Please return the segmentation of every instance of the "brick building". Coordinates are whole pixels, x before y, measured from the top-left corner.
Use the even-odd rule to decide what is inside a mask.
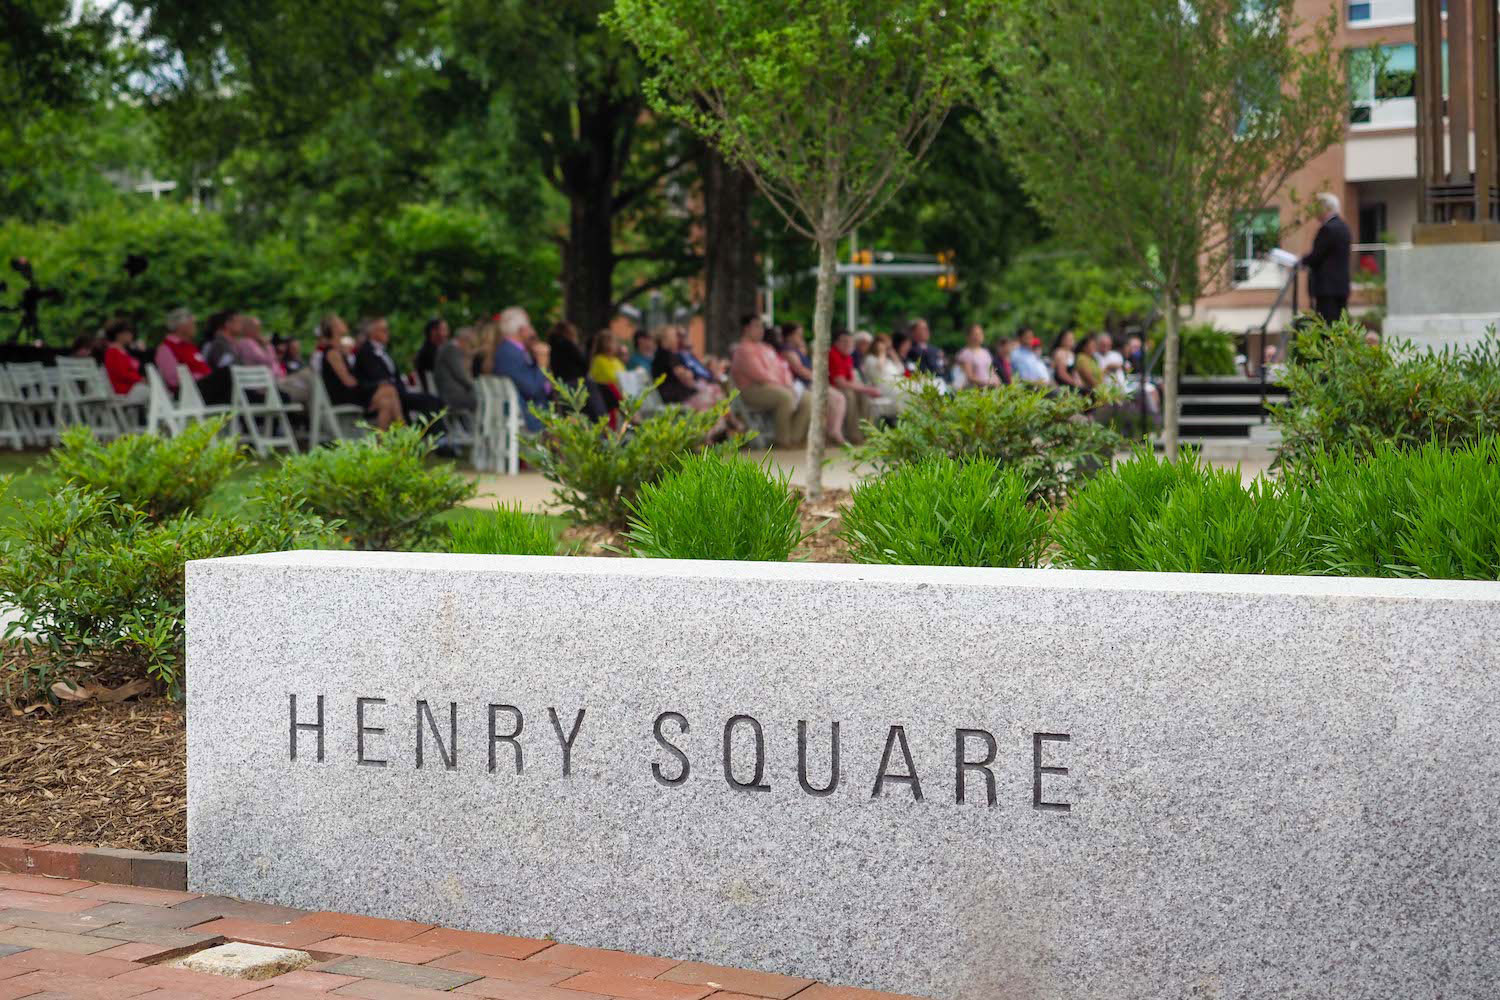
[[[1198,301],[1198,315],[1229,331],[1241,331],[1264,322],[1285,277],[1277,265],[1256,258],[1277,244],[1300,255],[1309,249],[1316,226],[1303,205],[1292,205],[1292,191],[1303,203],[1322,190],[1340,195],[1355,243],[1355,273],[1373,279],[1356,285],[1350,309],[1357,314],[1380,303],[1379,275],[1383,272],[1385,246],[1409,242],[1418,214],[1419,189],[1417,168],[1415,75],[1415,0],[1338,0],[1338,43],[1343,50],[1380,49],[1380,59],[1354,61],[1379,68],[1352,74],[1349,121],[1344,141],[1326,151],[1295,176],[1276,206],[1236,226],[1233,287]],[[1330,0],[1297,0],[1298,19],[1311,24],[1328,16]],[[1286,302],[1271,323],[1272,332],[1286,329],[1292,313]],[[1304,276],[1299,293],[1302,306],[1309,305]]]

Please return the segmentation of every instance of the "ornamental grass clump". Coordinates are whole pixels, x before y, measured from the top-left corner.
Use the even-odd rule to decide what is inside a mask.
[[[1311,520],[1308,501],[1302,491],[1262,479],[1245,488],[1237,470],[1216,469],[1204,464],[1199,456],[1188,451],[1176,462],[1167,462],[1142,449],[1128,461],[1094,479],[1073,497],[1054,530],[1060,564],[1083,569],[1166,572],[1299,575],[1316,572],[1315,547],[1309,535]]]
[[[1169,492],[1182,482],[1201,482],[1208,473],[1197,452],[1185,449],[1179,462],[1160,461],[1149,447],[1137,446],[1131,458],[1098,476],[1073,495],[1052,528],[1060,563],[1079,569],[1118,570],[1139,568],[1138,544],[1141,525],[1152,522]]]
[[[476,483],[456,472],[450,463],[431,461],[435,446],[425,424],[399,425],[302,454],[288,455],[262,485],[264,494],[301,497],[309,510],[328,520],[340,522],[343,536],[354,549],[400,551],[440,548],[446,541],[438,517],[475,494]]]
[[[1059,502],[1106,464],[1124,441],[1112,428],[1086,417],[1091,406],[1119,402],[1110,389],[1093,398],[1070,392],[1047,394],[1020,384],[995,389],[944,393],[931,383],[909,393],[900,421],[891,427],[866,426],[867,442],[853,452],[857,461],[870,464],[878,473],[937,457],[991,462],[1014,470],[1032,485],[1032,499]]]
[[[1300,465],[1295,484],[1308,496],[1320,572],[1330,575],[1485,580],[1500,580],[1500,436],[1490,436],[1455,449],[1434,441],[1411,450],[1384,443],[1368,456],[1349,451],[1312,454]]]
[[[840,532],[856,562],[885,564],[988,567],[1035,567],[1041,564],[1048,547],[1050,516],[1044,506],[1027,502],[1035,486],[1017,470],[982,460],[959,461],[941,455],[902,467],[855,489]]]
[[[658,482],[642,485],[638,497],[631,502],[627,540],[633,555],[654,558],[760,561],[786,561],[806,536],[801,525],[798,497],[790,490],[787,474],[773,475],[767,468],[744,458],[701,453],[682,460],[679,468]]]
[[[550,526],[543,518],[525,513],[518,503],[511,506],[497,505],[494,513],[450,522],[449,551],[454,553],[546,556],[555,555],[557,550],[556,538]]]

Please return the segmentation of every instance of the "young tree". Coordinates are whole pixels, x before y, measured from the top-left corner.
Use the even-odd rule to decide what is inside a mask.
[[[1177,453],[1178,308],[1199,293],[1220,285],[1227,274],[1235,225],[1270,204],[1296,171],[1341,138],[1349,101],[1343,59],[1334,47],[1335,15],[1314,26],[1294,18],[1295,0],[1042,0],[1017,5],[1011,32],[991,47],[1001,84],[986,103],[986,119],[1042,216],[1063,241],[1094,253],[1104,264],[1128,264],[1159,298],[1165,316],[1164,443],[1169,457]]]
[[[808,448],[808,490],[820,495],[829,344],[839,240],[881,208],[913,172],[949,112],[975,82],[982,68],[980,40],[991,32],[1003,0],[788,0],[617,0],[608,21],[637,46],[651,73],[647,90],[652,106],[685,122],[747,172],[791,227],[818,245],[819,265],[814,319],[812,417]]]

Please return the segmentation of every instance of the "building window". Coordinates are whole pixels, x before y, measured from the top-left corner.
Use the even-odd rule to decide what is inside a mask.
[[[1263,259],[1268,252],[1280,244],[1280,210],[1270,209],[1242,215],[1236,220],[1232,244],[1234,259],[1234,283],[1243,285],[1267,266]]]
[[[1351,88],[1350,123],[1397,127],[1413,124],[1415,120],[1416,66],[1415,45],[1403,44],[1351,50],[1349,76]]]
[[[1417,0],[1350,0],[1346,5],[1346,18],[1350,26],[1358,28],[1380,25],[1404,24],[1414,22],[1416,12],[1415,7]],[[1446,14],[1446,0],[1441,5],[1442,12]]]

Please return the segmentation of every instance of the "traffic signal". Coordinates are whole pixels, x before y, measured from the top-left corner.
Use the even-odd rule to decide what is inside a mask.
[[[955,254],[953,250],[941,251],[936,255],[938,264],[947,270],[937,276],[937,284],[939,289],[947,291],[955,290],[957,286],[957,277],[955,267]]]
[[[874,276],[866,274],[854,276],[854,287],[861,292],[872,292],[875,286]],[[852,256],[852,261],[855,265],[868,266],[874,264],[874,255],[872,250],[858,250]]]

